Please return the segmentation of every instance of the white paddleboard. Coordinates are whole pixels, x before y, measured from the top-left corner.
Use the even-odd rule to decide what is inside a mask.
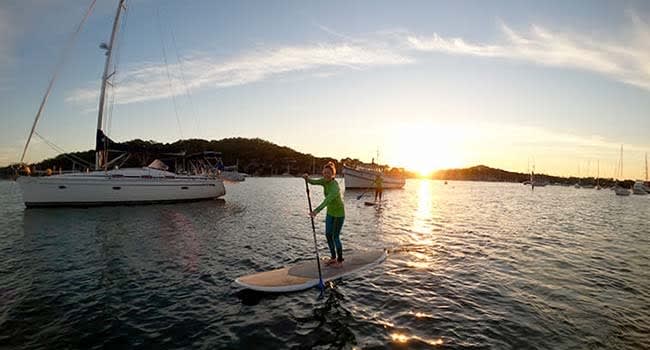
[[[315,260],[311,260],[291,266],[274,270],[242,276],[236,279],[234,282],[243,287],[258,291],[271,292],[287,292],[303,290],[319,285],[318,268]],[[380,263],[386,258],[387,254],[386,250],[383,249],[379,250],[368,250],[352,252],[344,254],[344,263],[339,267],[326,266],[322,260],[321,264],[321,269],[323,282],[327,282],[358,271],[371,267]]]

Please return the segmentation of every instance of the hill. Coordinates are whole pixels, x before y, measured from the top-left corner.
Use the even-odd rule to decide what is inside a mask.
[[[189,139],[177,141],[173,143],[162,143],[137,139],[119,144],[119,145],[138,150],[120,167],[139,167],[148,165],[155,159],[160,159],[170,166],[174,164],[171,154],[185,153],[190,154],[206,151],[214,151],[222,153],[224,165],[238,165],[239,171],[258,176],[266,176],[279,175],[287,173],[294,175],[305,173],[311,173],[313,166],[318,173],[321,167],[329,161],[334,162],[339,170],[343,162],[354,164],[362,163],[357,159],[346,158],[339,161],[331,157],[316,157],[310,154],[302,153],[285,146],[280,146],[271,142],[257,138],[244,138],[238,137],[218,140]],[[36,170],[55,169],[82,169],[88,165],[79,165],[83,163],[94,164],[95,151],[91,150],[86,151],[61,154],[56,157],[44,160],[30,165]],[[7,178],[15,174],[15,165],[0,169],[0,176]]]

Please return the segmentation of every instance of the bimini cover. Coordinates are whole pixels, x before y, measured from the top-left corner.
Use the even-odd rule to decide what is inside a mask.
[[[170,168],[169,167],[159,159],[155,159],[155,160],[147,166],[150,168],[166,171]]]

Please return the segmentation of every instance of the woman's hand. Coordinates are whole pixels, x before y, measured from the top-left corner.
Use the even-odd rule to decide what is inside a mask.
[[[310,217],[312,218],[316,217],[318,213],[314,211],[311,211],[309,214]]]
[[[302,175],[303,179],[307,180],[309,178],[309,174],[306,173]]]

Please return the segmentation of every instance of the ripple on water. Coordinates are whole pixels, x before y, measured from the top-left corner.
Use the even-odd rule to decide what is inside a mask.
[[[650,198],[616,198],[609,193],[550,186],[529,191],[516,184],[453,182],[446,186],[436,181],[409,181],[403,190],[384,192],[388,203],[381,208],[369,207],[355,199],[361,192],[347,191],[344,195],[347,215],[342,237],[346,249],[389,247],[389,258],[376,268],[329,283],[323,299],[316,290],[274,295],[238,289],[231,281],[243,274],[280,267],[313,258],[313,240],[302,179],[252,178],[229,188],[225,200],[169,205],[70,209],[24,210],[15,182],[0,182],[0,191],[7,204],[0,209],[0,330],[0,343],[10,348],[342,348],[593,348],[628,349],[650,348],[650,237],[647,233]],[[323,217],[317,217],[316,224],[321,251],[326,254]],[[312,191],[313,204],[323,199],[321,190]]]

